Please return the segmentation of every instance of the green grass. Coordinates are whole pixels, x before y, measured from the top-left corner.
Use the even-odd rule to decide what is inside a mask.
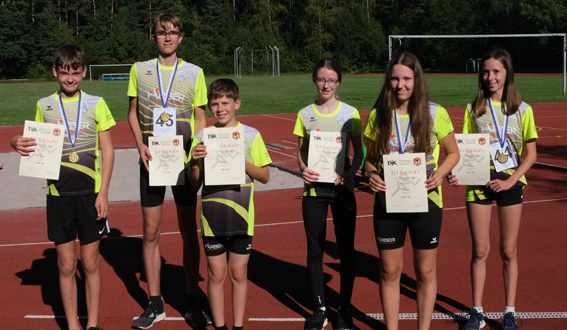
[[[239,113],[240,115],[249,114],[283,113],[295,112],[314,100],[317,93],[309,74],[286,74],[279,77],[246,77],[235,79],[240,88],[243,105]],[[58,89],[57,82],[20,82],[16,83],[0,83],[0,125],[21,125],[26,119],[33,120],[35,113],[35,104],[39,98],[47,96]],[[427,75],[426,77],[431,97],[436,102],[444,106],[462,106],[471,101],[476,93],[476,75],[463,76],[459,75]],[[360,109],[369,109],[373,105],[383,83],[383,75],[345,75],[338,91],[340,99]],[[557,75],[527,76],[517,75],[516,84],[526,102],[530,103],[547,102],[567,102],[567,97],[562,95],[562,77]],[[116,120],[126,120],[129,99],[126,95],[128,81],[110,81],[106,82],[94,81],[83,81],[82,88],[88,93],[104,97]],[[219,77],[207,77],[207,85]]]

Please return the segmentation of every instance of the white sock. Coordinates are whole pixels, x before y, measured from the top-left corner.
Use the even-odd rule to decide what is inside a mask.
[[[515,317],[515,307],[511,307],[507,306],[505,308],[504,314],[511,312]]]
[[[483,308],[482,306],[480,307],[473,307],[472,309],[478,313],[483,313]]]

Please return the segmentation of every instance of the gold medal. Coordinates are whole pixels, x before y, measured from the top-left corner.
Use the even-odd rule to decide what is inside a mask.
[[[74,150],[69,156],[69,161],[73,163],[75,163],[79,161],[79,157],[77,153]]]
[[[164,122],[166,122],[170,120],[170,115],[165,111],[161,114],[160,119]]]
[[[501,163],[501,164],[505,164],[508,160],[508,155],[504,152],[502,153],[500,153],[497,157],[497,161]]]

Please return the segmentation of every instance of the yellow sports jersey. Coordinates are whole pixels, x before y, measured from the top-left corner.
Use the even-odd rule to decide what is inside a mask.
[[[362,123],[359,113],[357,109],[343,102],[339,102],[337,109],[332,113],[328,114],[323,114],[319,112],[314,104],[309,105],[299,111],[293,133],[302,138],[307,147],[310,139],[310,131],[337,132],[346,133],[347,137],[343,147],[345,148],[344,171],[348,171],[350,167],[349,153],[350,147],[350,142],[353,137],[358,137],[362,132]],[[331,183],[313,183],[311,184],[304,184],[304,196],[321,197],[336,197],[335,185]],[[354,187],[349,187],[352,192],[354,193]]]
[[[160,90],[165,94],[172,75],[175,71],[169,97],[166,101],[167,107],[176,107],[176,134],[184,137],[185,162],[188,163],[191,140],[194,134],[194,108],[207,105],[207,90],[203,70],[197,66],[179,59],[177,69],[172,66],[160,66],[161,84],[159,87],[158,74],[158,64],[157,59],[136,63],[131,67],[129,85],[127,94],[131,97],[138,97],[138,115],[139,123],[143,137],[143,142],[147,145],[149,136],[154,136],[154,126],[161,123],[154,123],[154,108],[163,108]]]
[[[246,183],[239,185],[213,186],[208,186],[204,185],[202,190],[201,223],[201,235],[207,237],[245,235],[253,236],[254,232],[254,221],[255,217],[253,197],[254,189],[254,180],[246,174]],[[258,167],[262,167],[268,165],[272,162],[259,131],[251,127],[238,123],[237,127],[243,127],[244,131],[245,145],[245,160],[250,163]],[[203,130],[196,134],[193,143],[193,147],[203,141]],[[203,169],[203,164],[200,160],[200,168]]]
[[[426,165],[428,178],[437,169],[440,149],[439,142],[454,130],[450,117],[446,109],[439,105],[434,103],[429,103],[430,113],[434,123],[433,135],[431,138],[431,145],[433,149],[432,153],[426,155]],[[391,152],[399,152],[400,148],[398,140],[398,134],[403,142],[406,138],[406,134],[410,119],[408,115],[398,116],[401,132],[397,132],[396,124],[392,123],[392,131],[388,143],[389,148]],[[376,127],[375,129],[376,109],[373,109],[369,114],[367,123],[364,134],[370,140],[375,141],[376,137],[379,133]],[[441,185],[437,188],[429,192],[428,196],[430,200],[441,208],[443,206],[442,202]],[[408,140],[405,152],[411,153],[414,149],[415,145],[414,139],[411,135]],[[379,197],[383,202],[385,197],[383,193],[379,193]],[[382,177],[382,169],[379,170]],[[392,121],[394,120],[392,115]]]
[[[517,159],[519,164],[526,141],[534,141],[538,139],[534,118],[533,109],[527,103],[522,102],[518,110],[515,114],[508,116],[508,126],[506,132],[506,138],[511,143],[514,155]],[[491,110],[487,101],[487,108],[485,113],[480,117],[476,118],[471,109],[471,104],[468,104],[465,113],[463,131],[464,134],[473,133],[488,133],[490,136],[490,145],[499,142],[495,125]],[[496,172],[492,158],[490,161],[491,171],[491,180],[499,179],[506,180],[515,172],[516,168],[507,169],[501,172]],[[471,201],[475,200],[475,195],[480,199],[485,199],[483,187],[473,186],[467,186],[466,201]],[[505,103],[499,102],[492,102],[495,116],[501,128],[505,118]],[[524,187],[528,183],[523,175],[515,185],[519,187]]]
[[[59,180],[48,180],[47,194],[58,196],[72,196],[96,193],[100,190],[101,180],[98,141],[98,132],[107,130],[116,124],[113,117],[103,98],[82,92],[77,96],[69,99],[65,98],[61,99],[63,106],[61,110],[59,92],[37,101],[35,121],[59,124],[65,133],[61,164]],[[70,132],[68,132],[64,117],[66,117]],[[73,148],[71,139],[75,139],[76,135],[76,140]]]

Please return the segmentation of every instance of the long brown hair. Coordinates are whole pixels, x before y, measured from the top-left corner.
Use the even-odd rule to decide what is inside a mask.
[[[393,110],[397,108],[396,99],[390,82],[394,65],[399,64],[403,65],[411,69],[414,74],[414,83],[413,92],[409,100],[408,107],[408,113],[412,121],[411,134],[415,143],[414,151],[430,153],[432,149],[430,140],[433,128],[429,107],[429,96],[421,64],[416,56],[408,52],[404,52],[391,59],[386,70],[384,82],[382,89],[373,107],[376,111],[376,116],[374,124],[374,128],[380,133],[376,135],[376,140],[370,144],[369,150],[370,158],[378,159],[381,152],[385,153],[389,153],[388,142],[392,133],[392,122]]]
[[[496,48],[487,53],[482,59],[482,63],[491,58],[500,62],[506,70],[506,80],[504,86],[502,97],[502,102],[506,102],[506,115],[512,115],[517,112],[522,102],[521,96],[514,84],[514,72],[511,55],[505,50],[500,48]],[[472,104],[472,110],[476,117],[480,117],[486,112],[487,100],[491,93],[490,92],[484,82],[483,75],[483,69],[479,70],[478,87],[478,92],[476,97]]]

